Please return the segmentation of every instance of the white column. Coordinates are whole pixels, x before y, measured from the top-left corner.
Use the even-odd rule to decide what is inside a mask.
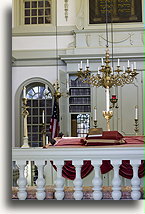
[[[119,167],[122,161],[120,160],[111,160],[111,164],[113,165],[114,169],[114,176],[112,182],[112,191],[113,189],[112,194],[112,196],[114,200],[120,200],[122,194],[121,193],[121,180],[119,174]]]
[[[106,96],[106,111],[109,111],[110,102],[109,93],[109,88],[108,86],[105,90]]]
[[[55,187],[56,185],[55,190],[56,190],[55,194],[55,198],[58,200],[63,200],[64,196],[64,178],[62,176],[62,168],[64,164],[64,161],[54,161],[54,165],[56,165],[57,169],[57,177],[55,183]]]
[[[26,161],[24,160],[20,160],[16,162],[18,163],[17,164],[19,168],[19,179],[17,181],[19,191],[18,192],[18,196],[19,200],[25,200],[27,197],[26,187],[27,181],[24,175],[25,165],[26,167]]]
[[[37,188],[36,196],[38,200],[44,200],[46,195],[45,190],[45,186],[44,188],[45,184],[45,180],[43,176],[44,172],[45,161],[43,160],[39,160],[35,161],[35,163],[38,168],[38,179],[36,181],[37,186],[36,190]]]
[[[138,176],[138,170],[139,166],[141,163],[141,161],[139,160],[132,160],[130,161],[133,168],[133,178],[131,180],[132,189],[131,196],[133,200],[139,200],[141,196],[140,187],[140,180]]]
[[[91,163],[94,167],[95,175],[93,180],[92,181],[93,187],[94,185],[93,190],[94,190],[93,195],[94,200],[101,200],[103,195],[102,194],[102,181],[100,177],[100,166],[102,163],[102,161],[98,160],[93,160],[95,161],[91,161]]]
[[[73,181],[75,193],[74,191],[74,199],[77,200],[81,200],[83,198],[82,185],[81,172],[81,168],[83,164],[83,160],[76,160],[75,162],[74,160],[72,164],[75,166],[76,172],[76,176],[74,181]]]

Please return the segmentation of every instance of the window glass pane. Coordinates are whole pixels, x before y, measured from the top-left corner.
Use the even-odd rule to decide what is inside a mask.
[[[37,1],[32,1],[32,8],[37,8]]]
[[[36,107],[38,106],[38,100],[33,100],[33,106]]]
[[[31,132],[31,126],[28,126],[28,132]]]
[[[38,1],[38,7],[43,7],[44,6],[43,1]]]
[[[51,6],[49,2],[50,1],[45,1],[45,7],[50,7]]]
[[[45,18],[45,23],[48,24],[46,23],[51,23],[51,21],[49,17]]]
[[[25,16],[30,16],[30,10],[25,10]]]
[[[45,15],[50,15],[50,9],[46,9],[45,11]]]
[[[38,20],[38,24],[43,24],[44,22],[44,18],[43,17],[39,17]]]
[[[45,105],[45,100],[40,100],[39,103],[40,107],[44,107]]]
[[[33,109],[33,115],[38,115],[38,109]]]
[[[30,8],[30,2],[25,2],[25,8]]]
[[[32,16],[37,16],[37,9],[32,9]]]
[[[33,124],[38,124],[38,117],[33,117],[32,120],[33,118],[32,122],[33,120]]]
[[[42,9],[38,9],[38,15],[40,16],[44,15],[44,10]]]
[[[30,18],[25,18],[25,24],[30,24]]]
[[[38,135],[37,134],[33,134],[32,137],[33,142],[34,141],[38,141]]]
[[[34,17],[32,18],[31,19],[31,23],[33,24],[37,24],[37,19],[38,18]],[[36,95],[36,97],[37,97],[37,96]]]
[[[28,116],[27,121],[28,124],[31,124],[31,117]]]

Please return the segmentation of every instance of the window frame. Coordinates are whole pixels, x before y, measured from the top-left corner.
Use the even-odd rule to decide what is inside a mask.
[[[29,36],[36,34],[34,35],[38,34],[41,35],[45,34],[49,32],[53,32],[55,31],[55,27],[56,23],[55,16],[56,13],[55,8],[56,0],[52,0],[52,6],[51,10],[52,18],[52,23],[48,24],[31,24],[25,25],[24,22],[24,7],[23,9],[24,0],[13,0],[13,21],[14,19],[13,27],[12,31],[13,35],[31,35]]]

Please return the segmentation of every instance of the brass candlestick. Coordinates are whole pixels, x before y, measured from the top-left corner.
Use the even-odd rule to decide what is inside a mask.
[[[97,128],[97,120],[94,120],[94,128]]]
[[[138,119],[134,119],[135,123],[134,126],[135,126],[134,130],[137,137],[139,129],[139,124]]]
[[[28,136],[27,123],[27,118],[29,114],[28,110],[26,110],[30,107],[28,106],[27,105],[27,98],[23,98],[22,101],[23,99],[23,107],[22,105],[23,111],[22,110],[23,120],[24,125],[23,140],[23,146],[22,144],[21,148],[29,148],[28,140]]]
[[[103,115],[107,122],[107,131],[110,131],[110,119],[111,119],[113,115],[113,111],[103,111]]]
[[[46,144],[46,134],[45,123],[42,123],[42,133],[41,131],[42,135],[42,138],[43,148]]]

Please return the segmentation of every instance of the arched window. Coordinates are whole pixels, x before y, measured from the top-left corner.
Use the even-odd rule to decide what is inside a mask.
[[[45,125],[46,135],[49,136],[50,136],[49,128],[50,124],[50,121],[52,113],[52,95],[51,91],[48,86],[44,84],[39,82],[34,82],[36,83],[31,83],[25,86],[26,88],[26,93],[28,110],[29,114],[27,119],[28,137],[28,141],[30,146],[33,147],[41,147],[43,146],[42,141],[42,120],[43,110],[45,113],[45,117],[44,115],[45,121]],[[45,93],[46,89],[47,87],[47,94]]]

